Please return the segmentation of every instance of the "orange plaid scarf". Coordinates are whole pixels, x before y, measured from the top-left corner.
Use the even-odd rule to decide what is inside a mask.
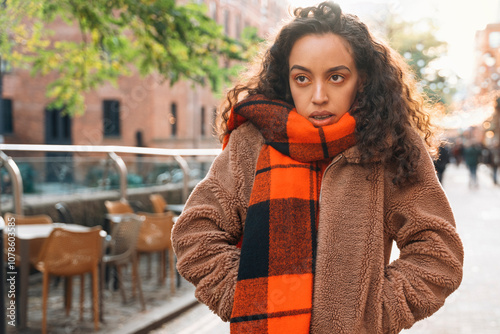
[[[258,158],[253,187],[246,219],[241,247],[241,255],[230,327],[232,333],[263,333],[290,334],[309,333],[312,305],[319,195],[322,173],[320,163],[335,156],[355,144],[355,120],[347,113],[336,123],[326,127],[316,128],[305,118],[297,113],[292,106],[280,101],[270,101],[259,95],[254,95],[234,106],[228,122],[229,132],[248,120],[258,128],[265,139]],[[229,139],[229,135],[224,142],[225,146]]]

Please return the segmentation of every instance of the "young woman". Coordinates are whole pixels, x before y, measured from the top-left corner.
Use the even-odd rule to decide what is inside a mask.
[[[293,20],[282,28],[271,47],[265,53],[258,73],[230,91],[221,113],[224,150],[216,159],[208,175],[194,190],[173,230],[172,238],[180,273],[196,286],[196,297],[226,321],[231,321],[231,333],[397,333],[438,310],[451,292],[458,288],[462,277],[463,249],[449,204],[437,178],[426,144],[432,135],[423,100],[417,91],[407,67],[395,51],[372,37],[367,28],[357,17],[343,14],[337,4],[325,2],[315,7],[297,9]],[[389,263],[393,240],[400,250],[399,259]]]

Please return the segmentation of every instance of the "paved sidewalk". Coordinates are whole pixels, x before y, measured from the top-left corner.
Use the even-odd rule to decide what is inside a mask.
[[[131,295],[131,279],[125,279],[125,287],[127,303],[123,305],[121,296],[119,291],[104,290],[104,322],[100,323],[99,331],[94,331],[93,323],[90,288],[90,275],[85,278],[88,284],[86,288],[83,321],[79,320],[80,283],[78,278],[73,278],[73,305],[70,315],[66,316],[64,308],[64,285],[62,280],[56,287],[52,281],[49,291],[47,325],[48,333],[61,334],[76,333],[105,333],[122,334],[145,333],[162,325],[163,323],[197,302],[194,296],[194,287],[185,280],[181,280],[181,284],[174,294],[170,293],[170,283],[167,277],[166,285],[159,285],[157,277],[157,259],[154,255],[151,260],[152,264],[151,275],[148,279],[147,257],[142,258],[140,270],[143,290],[146,306],[146,310],[142,312],[138,298],[133,299]],[[42,302],[42,279],[40,274],[30,276],[28,315],[28,328],[21,330],[15,327],[7,325],[7,334],[30,334],[41,333]],[[130,277],[130,268],[123,276]]]

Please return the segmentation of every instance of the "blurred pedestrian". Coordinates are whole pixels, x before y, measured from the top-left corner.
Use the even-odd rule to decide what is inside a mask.
[[[450,156],[448,148],[446,147],[444,143],[442,143],[438,148],[438,155],[434,161],[434,165],[437,173],[438,178],[441,184],[443,183],[443,175],[448,163],[450,162]]]
[[[463,250],[447,198],[435,174],[433,163],[419,134],[428,139],[431,135],[428,112],[411,73],[403,58],[385,43],[375,38],[356,16],[342,14],[340,7],[332,2],[324,2],[320,5],[294,10],[295,19],[283,27],[264,55],[258,71],[248,80],[231,89],[221,110],[223,150],[214,162],[207,176],[193,191],[172,231],[172,241],[178,260],[178,272],[196,286],[196,297],[225,320],[231,322],[231,333],[397,333],[438,310],[444,303],[446,297],[459,286],[462,276]],[[389,263],[392,241],[401,249],[401,258]]]
[[[456,165],[459,166],[463,160],[463,153],[464,147],[461,141],[457,140],[452,149],[452,154],[454,158]]]
[[[464,147],[463,154],[464,160],[468,168],[469,172],[469,188],[476,188],[479,186],[477,176],[477,170],[480,159],[482,154],[482,150],[479,143],[475,143],[473,144],[467,145]]]
[[[493,183],[496,185],[498,184],[497,173],[498,168],[500,164],[500,146],[494,146],[487,148],[486,154],[488,155],[487,162],[490,168],[491,168],[492,176]]]

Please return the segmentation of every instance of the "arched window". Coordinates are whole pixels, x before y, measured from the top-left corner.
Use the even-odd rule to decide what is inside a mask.
[[[209,8],[210,16],[213,20],[217,21],[217,5],[213,0],[211,3],[210,1]]]
[[[230,14],[229,10],[225,9],[224,12],[224,31],[227,36],[229,36],[231,32],[230,25]]]

